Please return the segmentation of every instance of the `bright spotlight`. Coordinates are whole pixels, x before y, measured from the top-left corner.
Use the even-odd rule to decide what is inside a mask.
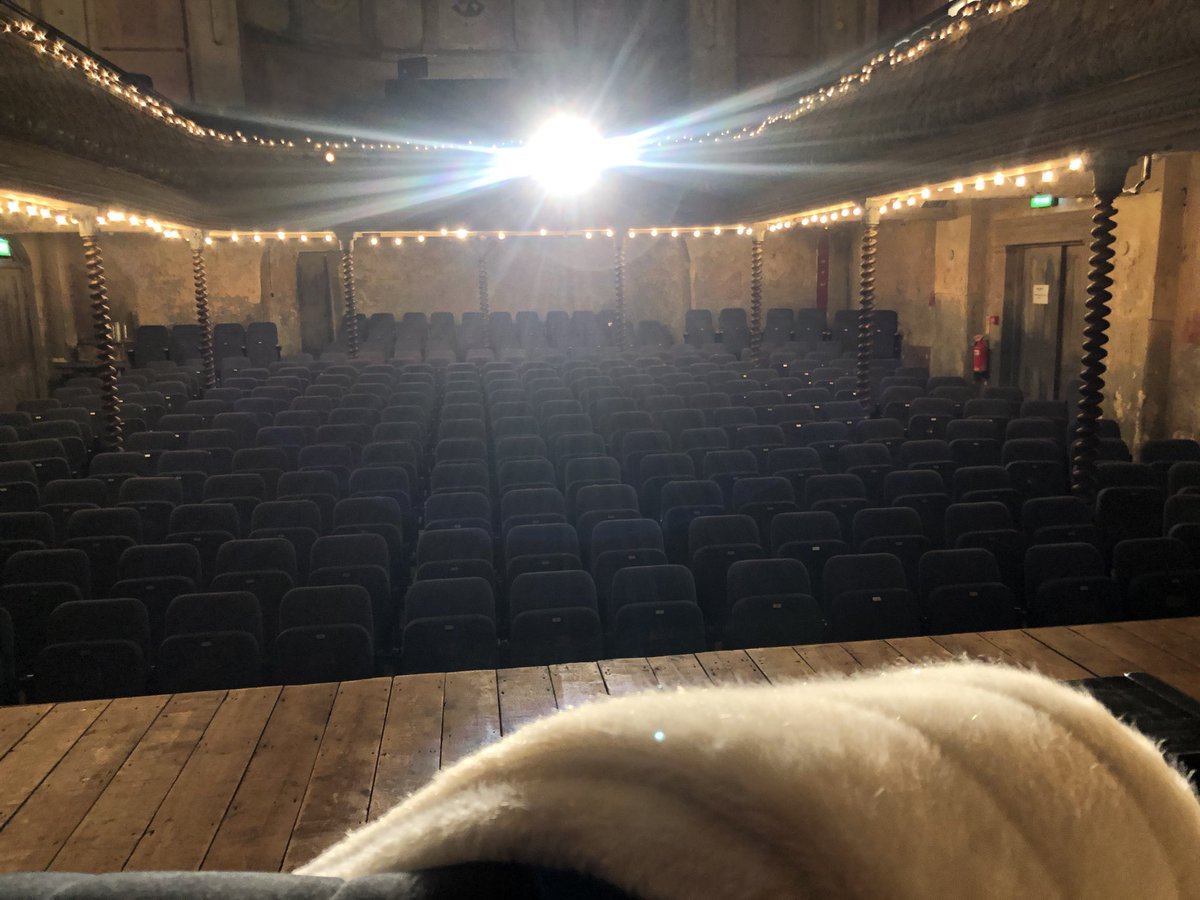
[[[566,196],[581,193],[593,185],[605,169],[633,163],[637,159],[630,139],[605,139],[593,125],[576,116],[560,114],[543,124],[523,146],[504,154],[499,161],[502,176],[508,178],[533,177],[551,194]]]

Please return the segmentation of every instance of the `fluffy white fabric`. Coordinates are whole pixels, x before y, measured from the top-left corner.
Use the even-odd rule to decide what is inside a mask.
[[[481,860],[525,862],[586,871],[645,898],[745,897],[750,898],[1200,898],[1200,805],[1184,777],[1167,765],[1149,740],[1119,722],[1091,697],[1033,673],[983,664],[947,664],[773,687],[734,687],[650,693],[593,704],[544,719],[457,764],[377,821],[356,831],[299,871],[304,874],[347,877]]]

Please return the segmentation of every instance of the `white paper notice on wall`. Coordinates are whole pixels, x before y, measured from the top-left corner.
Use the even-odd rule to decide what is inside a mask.
[[[1032,301],[1034,305],[1049,305],[1050,289],[1050,284],[1033,284]]]

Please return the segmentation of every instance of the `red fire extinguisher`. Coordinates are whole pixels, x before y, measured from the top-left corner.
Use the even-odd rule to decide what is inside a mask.
[[[973,339],[972,360],[973,373],[976,380],[986,380],[989,374],[990,362],[990,351],[989,338],[985,335],[976,334]]]

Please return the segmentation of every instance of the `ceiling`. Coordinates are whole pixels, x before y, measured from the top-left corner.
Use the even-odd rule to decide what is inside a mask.
[[[473,230],[692,225],[760,221],[778,215],[1105,147],[1133,154],[1200,147],[1200,80],[1193,76],[1200,55],[1200,5],[1193,0],[1011,0],[982,7],[967,21],[945,17],[895,47],[841,71],[874,67],[869,81],[812,101],[811,108],[794,105],[822,84],[836,84],[838,72],[813,76],[797,88],[791,104],[763,105],[764,92],[731,99],[694,118],[686,140],[653,134],[643,152],[643,166],[609,173],[582,200],[551,202],[528,180],[486,185],[489,153],[474,149],[361,149],[374,135],[358,140],[257,126],[276,145],[217,139],[202,130],[250,135],[252,125],[216,118],[193,117],[201,128],[168,124],[60,61],[94,59],[74,45],[62,43],[62,54],[39,51],[39,42],[12,26],[0,38],[0,72],[7,101],[0,108],[0,186],[105,207],[111,204],[138,205],[210,229],[408,230],[463,227]],[[726,127],[756,126],[769,111],[793,108],[800,111],[753,136],[720,135]],[[0,5],[0,18],[10,23],[28,18],[8,5]],[[325,143],[346,141],[327,163]],[[43,49],[61,38],[49,31]]]

